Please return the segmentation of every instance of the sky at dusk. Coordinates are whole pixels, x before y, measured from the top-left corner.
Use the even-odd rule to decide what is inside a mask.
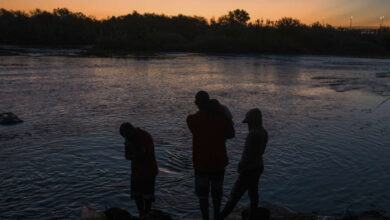
[[[379,17],[385,16],[384,25],[390,25],[390,0],[0,0],[0,8],[4,8],[10,10],[21,10],[28,11],[37,8],[50,11],[55,8],[61,7],[65,7],[73,11],[80,11],[90,16],[94,16],[99,19],[114,15],[116,16],[128,14],[135,10],[140,13],[149,12],[153,12],[159,14],[176,15],[178,14],[203,16],[207,18],[218,17],[225,14],[229,11],[237,8],[246,10],[250,14],[251,20],[261,18],[275,20],[285,16],[297,18],[305,23],[310,24],[316,21],[324,22],[338,26],[349,26],[350,18],[353,15],[353,25],[360,26],[378,26],[380,21]]]

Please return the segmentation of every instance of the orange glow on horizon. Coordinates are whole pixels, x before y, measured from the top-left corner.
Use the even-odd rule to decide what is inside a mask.
[[[113,1],[101,0],[94,0],[93,2],[85,0],[0,0],[0,8],[4,8],[8,10],[18,10],[29,11],[38,8],[44,10],[51,11],[55,8],[67,8],[74,12],[82,12],[86,15],[102,19],[112,16],[118,16],[131,13],[135,10],[140,13],[153,13],[171,15],[175,15],[180,14],[194,16],[192,15],[202,16],[208,19],[213,17],[217,18],[237,8],[246,10],[249,14],[252,21],[263,18],[265,20],[267,19],[276,20],[282,17],[291,17],[300,19],[302,23],[310,24],[317,21],[328,23],[335,26],[348,26],[350,16],[354,17],[353,25],[362,26],[378,26],[380,21],[378,17],[385,16],[384,25],[390,25],[390,1],[386,0],[356,0],[352,1],[348,0],[302,0],[298,1],[286,0],[242,0],[238,1],[230,0],[167,0],[163,1],[155,0],[117,0]]]

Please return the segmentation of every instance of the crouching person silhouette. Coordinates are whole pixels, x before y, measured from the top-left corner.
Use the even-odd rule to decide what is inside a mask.
[[[129,123],[123,123],[120,127],[120,135],[125,138],[125,155],[126,159],[131,160],[131,199],[135,200],[140,216],[147,214],[151,210],[152,202],[154,202],[155,178],[158,172],[158,169],[155,157],[153,140],[151,135],[147,132],[139,128],[136,128]]]
[[[256,108],[250,110],[246,115],[243,123],[247,123],[249,132],[246,138],[242,156],[238,166],[238,170],[239,176],[234,185],[228,201],[221,214],[221,218],[226,218],[231,212],[244,193],[247,191],[250,199],[250,210],[249,219],[256,219],[255,215],[258,205],[258,201],[259,197],[258,192],[258,185],[260,176],[264,169],[262,156],[265,150],[268,139],[268,135],[262,124],[262,112]]]

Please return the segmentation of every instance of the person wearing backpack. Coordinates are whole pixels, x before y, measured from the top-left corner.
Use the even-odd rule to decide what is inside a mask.
[[[214,219],[219,219],[220,209],[223,192],[223,185],[225,168],[228,164],[228,159],[226,149],[226,139],[234,138],[234,130],[233,125],[225,115],[213,110],[210,101],[208,92],[200,91],[195,95],[195,103],[199,110],[194,114],[189,115],[186,120],[188,127],[192,134],[192,156],[195,173],[195,192],[199,199],[199,202],[203,220],[209,220],[209,199],[210,187],[211,189],[211,195],[213,202]]]

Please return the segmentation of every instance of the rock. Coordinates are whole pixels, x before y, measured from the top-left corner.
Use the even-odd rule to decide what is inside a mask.
[[[252,219],[261,220],[269,220],[270,218],[270,211],[266,208],[258,207],[256,211],[255,212],[254,217],[253,215]],[[242,220],[249,220],[250,208],[246,208],[248,209],[243,210],[241,214],[242,218]]]
[[[95,209],[87,207],[88,206],[82,206],[81,212],[82,220],[105,220],[106,218],[103,212],[95,210]]]
[[[135,220],[139,218],[137,218],[132,216],[128,211],[118,208],[110,208],[104,211],[98,211],[92,208],[86,207],[88,206],[83,206],[82,209],[82,220]]]
[[[105,214],[107,220],[130,220],[137,219],[130,214],[130,213],[125,210],[123,210],[119,208],[111,208],[104,211],[104,215]]]
[[[342,220],[357,220],[358,218],[358,216],[357,216],[348,209],[350,208],[345,208],[342,218]]]
[[[172,218],[166,213],[160,210],[153,210],[153,209],[147,214],[139,218],[136,217],[131,215],[128,211],[118,208],[110,208],[104,211],[98,211],[92,208],[89,208],[83,205],[82,210],[82,220],[172,220]]]
[[[273,204],[266,204],[261,207],[266,208],[271,212],[271,214],[275,213],[282,214],[295,214],[295,212],[288,208],[281,206]]]
[[[7,112],[5,113],[1,113],[0,116],[0,124],[3,125],[11,125],[23,122],[23,120],[19,119],[16,115],[11,112]]]
[[[149,213],[140,217],[140,220],[172,220],[172,218],[166,213],[160,210],[156,210],[152,209]]]
[[[371,210],[369,211],[362,212],[359,216],[359,219],[363,219],[364,218],[368,219],[372,218],[379,219],[386,218],[382,214],[386,212],[382,210],[378,211],[374,210]]]

